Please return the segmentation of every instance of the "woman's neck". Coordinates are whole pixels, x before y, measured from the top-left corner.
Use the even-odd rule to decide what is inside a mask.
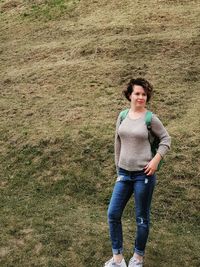
[[[132,106],[129,112],[129,117],[132,119],[137,119],[143,116],[143,115],[146,111],[146,108],[136,109],[135,107],[133,110]]]
[[[133,106],[132,105],[130,109],[132,113],[142,113],[146,112],[147,109],[145,107],[139,108],[137,108]]]

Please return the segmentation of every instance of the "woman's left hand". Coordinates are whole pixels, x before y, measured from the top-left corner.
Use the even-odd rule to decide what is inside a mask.
[[[145,174],[149,176],[154,174],[158,167],[158,165],[161,159],[161,156],[158,152],[154,157],[144,168],[144,170]]]

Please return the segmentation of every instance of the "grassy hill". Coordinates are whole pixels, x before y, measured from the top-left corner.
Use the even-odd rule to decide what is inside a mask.
[[[200,110],[199,83],[200,38],[199,31],[199,1],[171,0],[103,0],[99,1],[93,0],[28,0],[0,0],[0,95],[0,140],[1,144],[0,161],[1,166],[0,195],[1,210],[0,223],[1,227],[0,240],[0,266],[91,267],[101,266],[111,255],[106,213],[111,193],[116,177],[113,156],[113,142],[116,118],[119,111],[128,106],[121,93],[129,78],[142,76],[154,83],[155,93],[149,108],[161,118],[172,137],[172,148],[166,157],[165,164],[159,174],[152,209],[152,226],[146,254],[145,267],[164,266],[199,266],[199,215],[198,211],[199,195],[199,158],[200,154],[199,141],[199,114]],[[135,228],[133,220],[134,213],[131,203],[126,208],[123,221],[126,259],[131,256]]]

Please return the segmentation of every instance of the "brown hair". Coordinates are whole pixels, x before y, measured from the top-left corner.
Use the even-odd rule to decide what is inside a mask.
[[[152,95],[153,91],[153,86],[146,80],[142,78],[137,78],[135,79],[131,79],[128,84],[126,88],[123,92],[124,96],[130,101],[130,96],[133,91],[133,89],[134,85],[138,85],[143,87],[144,90],[147,95],[147,101],[148,103]]]

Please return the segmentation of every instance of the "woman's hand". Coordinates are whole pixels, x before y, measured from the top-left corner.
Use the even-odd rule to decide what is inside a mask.
[[[158,152],[151,161],[144,167],[144,172],[147,173],[145,174],[149,176],[154,174],[158,167],[158,165],[162,157],[161,156]]]

